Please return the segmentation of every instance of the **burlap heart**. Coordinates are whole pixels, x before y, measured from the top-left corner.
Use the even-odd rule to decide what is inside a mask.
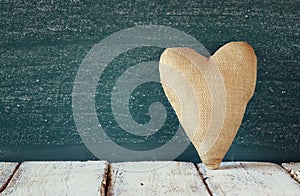
[[[253,95],[256,83],[257,65],[257,60],[253,48],[248,44],[244,42],[232,42],[223,46],[211,57],[207,58],[188,48],[169,48],[165,50],[161,56],[159,68],[161,81],[166,95],[175,111],[185,131],[195,147],[202,161],[209,169],[217,169],[232,143],[237,132],[241,124],[246,108],[247,104]]]

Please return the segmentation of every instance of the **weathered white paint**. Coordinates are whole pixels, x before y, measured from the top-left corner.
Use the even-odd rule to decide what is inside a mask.
[[[180,162],[125,162],[123,163],[112,163],[110,169],[110,181],[108,189],[108,195],[140,195],[144,196],[151,195],[181,195],[179,196],[188,195],[209,195],[206,187],[194,164],[190,163]]]
[[[2,194],[5,195],[51,195],[49,196],[58,195],[104,195],[105,193],[106,174],[107,168],[107,162],[101,161],[75,162],[66,162],[23,162]]]
[[[292,163],[283,163],[282,165],[290,174],[294,179],[300,183],[300,162],[296,163],[290,162]]]
[[[4,189],[8,182],[8,181],[13,174],[13,173],[15,170],[18,164],[19,163],[7,162],[0,162],[0,192]]]
[[[289,175],[284,169],[277,165],[272,163],[250,162],[223,162],[218,170],[208,170],[204,164],[198,164],[199,170],[203,175],[205,181],[213,195],[280,195],[299,195],[300,191],[300,185],[292,179]]]

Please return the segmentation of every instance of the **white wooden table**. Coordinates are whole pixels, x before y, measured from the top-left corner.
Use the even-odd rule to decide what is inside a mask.
[[[185,162],[133,162],[113,163],[109,164],[105,161],[91,161],[83,162],[76,161],[72,162],[36,162],[10,163],[0,162],[0,183],[1,191],[0,195],[95,195],[140,195],[144,196],[151,195],[257,195],[300,195],[300,183],[297,182],[296,173],[300,168],[300,163],[284,163],[282,166],[271,163],[259,162],[223,162],[218,170],[209,170],[202,164],[196,164]]]
[[[51,195],[105,195],[106,177],[108,166],[107,162],[103,161],[89,161],[85,162],[25,162],[21,164],[19,168],[15,171],[14,175],[2,193],[2,195]]]

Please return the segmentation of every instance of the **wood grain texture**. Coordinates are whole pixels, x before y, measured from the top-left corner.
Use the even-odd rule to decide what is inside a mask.
[[[290,174],[294,179],[300,183],[300,165],[299,161],[298,163],[294,163],[293,162],[289,163],[282,163],[282,165]]]
[[[208,187],[213,195],[280,195],[299,195],[300,189],[300,185],[292,179],[284,169],[277,165],[272,163],[258,162],[223,162],[218,170],[209,170],[202,164],[198,164],[199,170],[202,174]]]
[[[105,190],[106,178],[107,162],[101,161],[90,161],[86,162],[23,162],[4,191],[1,193],[4,195],[105,195]]]
[[[178,162],[125,162],[123,163],[112,163],[110,170],[110,183],[108,189],[108,195],[136,195],[136,194],[145,196],[150,195],[210,195],[209,194],[194,164],[190,163]]]
[[[7,185],[15,170],[17,169],[18,163],[8,162],[0,162],[0,192],[2,192]]]

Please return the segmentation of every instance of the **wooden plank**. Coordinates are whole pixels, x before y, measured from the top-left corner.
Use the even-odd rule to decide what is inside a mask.
[[[7,185],[13,174],[16,169],[17,169],[18,163],[10,162],[0,162],[0,192],[2,192]]]
[[[282,165],[290,174],[294,179],[300,183],[300,162],[295,163],[291,162],[292,163],[283,163]]]
[[[1,160],[30,160],[39,158],[41,160],[58,159],[67,160],[90,159],[94,157],[82,143],[75,126],[72,108],[72,91],[77,71],[86,55],[93,46],[113,33],[138,25],[157,24],[176,28],[194,37],[212,53],[220,46],[230,41],[244,40],[252,45],[258,58],[258,81],[254,96],[248,106],[242,124],[231,151],[227,155],[228,159],[274,160],[273,161],[299,160],[300,101],[299,11],[299,0],[265,0],[256,2],[248,0],[218,1],[201,0],[143,1],[95,1],[73,0],[56,1],[50,0],[1,0],[0,7],[0,82],[0,156]],[[103,76],[103,81],[98,81],[97,95],[102,93],[105,97],[111,95],[110,84],[116,83],[118,77],[114,77],[128,65],[134,62],[154,61],[159,59],[160,52],[154,52],[147,47],[141,47],[116,57]],[[145,107],[131,105],[130,113],[143,124],[149,121],[149,111],[145,108],[151,104],[150,100],[164,101],[165,97],[153,90],[146,84],[136,92],[140,95],[145,92],[150,92],[151,96],[134,96],[136,103],[144,104]],[[169,142],[169,136],[177,130],[176,116],[167,116],[174,125],[175,130],[160,130],[161,136],[158,145]],[[190,147],[181,156],[190,161],[199,161],[194,149]],[[96,108],[111,104],[111,100],[106,100],[97,96]],[[123,126],[112,123],[106,131],[120,133],[117,128]],[[107,109],[100,113],[106,119],[114,115],[111,109]],[[157,136],[151,136],[145,146],[150,149]],[[157,68],[149,66],[149,70],[157,69],[156,75],[149,71],[149,78],[159,76]],[[121,141],[125,143],[134,141],[134,137],[131,136]],[[88,118],[87,114],[81,112],[82,118]],[[137,75],[133,75],[130,79],[136,80]],[[127,155],[120,156],[119,162]],[[150,35],[148,44],[152,44]],[[166,127],[161,125],[152,128]],[[53,150],[52,146],[60,147]],[[156,157],[162,160],[163,156]],[[108,119],[105,124],[109,124]]]
[[[65,162],[23,162],[2,194],[5,195],[76,195],[105,195],[106,173],[108,166],[107,162],[103,161],[96,161],[78,162],[80,161],[72,162],[69,161]]]
[[[201,177],[194,164],[190,163],[182,162],[158,162],[134,162],[114,163],[110,165],[110,182],[108,188],[108,195],[136,195],[136,194],[145,196],[150,195],[210,195]]]
[[[292,179],[284,169],[277,165],[272,163],[250,162],[223,162],[218,170],[208,170],[204,164],[198,164],[199,170],[202,174],[208,187],[213,195],[247,195],[250,193],[253,195],[299,195],[300,191],[300,185]]]

